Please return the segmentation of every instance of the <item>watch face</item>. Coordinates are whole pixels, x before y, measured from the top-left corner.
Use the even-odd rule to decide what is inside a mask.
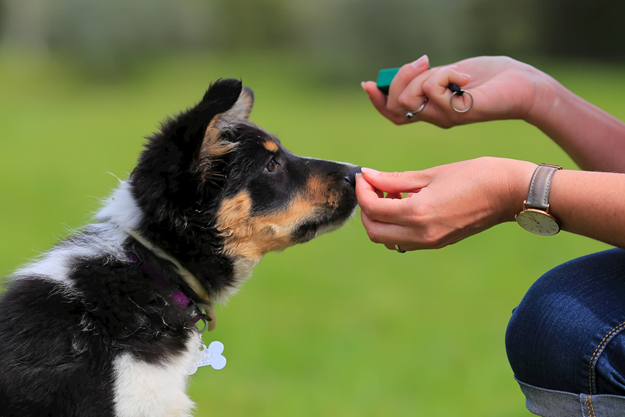
[[[553,217],[543,211],[532,209],[527,209],[516,215],[516,220],[519,225],[528,231],[538,235],[549,236],[557,234],[560,230],[559,225]]]

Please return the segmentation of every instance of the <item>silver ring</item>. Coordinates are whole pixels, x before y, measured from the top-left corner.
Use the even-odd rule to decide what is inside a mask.
[[[398,253],[406,253],[406,251],[401,249],[399,245],[397,244],[393,246],[395,247],[395,248]]]
[[[428,102],[428,98],[426,97],[423,103],[417,110],[411,111],[406,112],[405,116],[409,119],[413,119],[415,117],[421,112],[424,110]]]
[[[453,99],[455,95],[459,94],[459,92],[455,91],[453,93],[451,97],[450,98],[450,104],[453,110],[457,112],[458,113],[465,113],[469,111],[473,107],[473,103],[474,103],[473,97],[468,91],[464,90],[461,89],[460,92],[465,93],[470,97],[471,101],[469,107],[463,110],[460,110],[456,108],[453,104]]]

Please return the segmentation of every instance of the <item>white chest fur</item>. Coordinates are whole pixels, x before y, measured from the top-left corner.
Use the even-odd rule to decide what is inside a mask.
[[[138,360],[128,353],[122,355],[114,361],[114,391],[115,413],[116,417],[163,417],[167,416],[186,417],[191,415],[194,404],[186,395],[187,371],[193,362],[195,353],[199,349],[200,341],[198,337],[192,337],[187,343],[187,350],[166,362],[161,364],[151,364]]]

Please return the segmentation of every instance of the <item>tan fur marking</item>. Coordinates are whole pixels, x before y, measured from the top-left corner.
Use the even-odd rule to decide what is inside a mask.
[[[292,233],[296,227],[308,220],[313,220],[329,207],[333,209],[338,205],[340,196],[338,192],[328,189],[328,185],[319,177],[310,177],[304,191],[296,196],[291,202],[286,210],[260,216],[250,216],[251,206],[251,199],[246,190],[236,196],[223,202],[217,214],[217,228],[225,238],[224,251],[226,255],[234,258],[241,257],[252,259],[259,259],[267,252],[284,249],[296,243],[292,239]]]
[[[275,142],[271,141],[267,141],[263,143],[263,146],[269,151],[274,153],[278,151],[278,146]]]
[[[236,143],[224,141],[221,137],[222,131],[227,127],[228,122],[221,117],[223,113],[215,116],[211,121],[206,129],[204,141],[201,149],[201,153],[216,158],[224,155],[231,151],[236,145]]]
[[[312,201],[313,201],[317,204],[326,205],[333,209],[338,207],[340,196],[339,192],[330,188],[326,180],[318,176],[311,176],[307,182],[306,189],[310,196]]]
[[[236,123],[235,120],[247,120],[251,112],[253,105],[253,93],[249,88],[243,87],[239,97],[231,109],[225,112],[215,115],[207,127],[200,153],[200,158],[198,166],[198,170],[201,174],[204,180],[211,178],[211,169],[215,160],[230,152],[237,144],[223,140],[222,135],[224,131],[230,128],[231,123]]]
[[[222,117],[223,113],[214,116],[206,130],[204,140],[201,147],[198,168],[205,180],[211,176],[211,169],[214,161],[230,152],[236,147],[236,143],[226,141],[221,138],[222,132],[224,129],[228,127],[228,122]]]

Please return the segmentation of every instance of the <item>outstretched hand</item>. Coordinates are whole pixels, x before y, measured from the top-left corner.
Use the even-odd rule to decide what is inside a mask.
[[[362,221],[370,239],[375,243],[380,243],[392,250],[397,243],[405,251],[440,248],[457,242],[502,222],[513,220],[527,191],[527,185],[536,166],[532,163],[508,159],[485,157],[417,171],[387,173],[364,168],[356,178],[356,193],[361,209]],[[407,198],[402,198],[402,193],[408,193]]]

